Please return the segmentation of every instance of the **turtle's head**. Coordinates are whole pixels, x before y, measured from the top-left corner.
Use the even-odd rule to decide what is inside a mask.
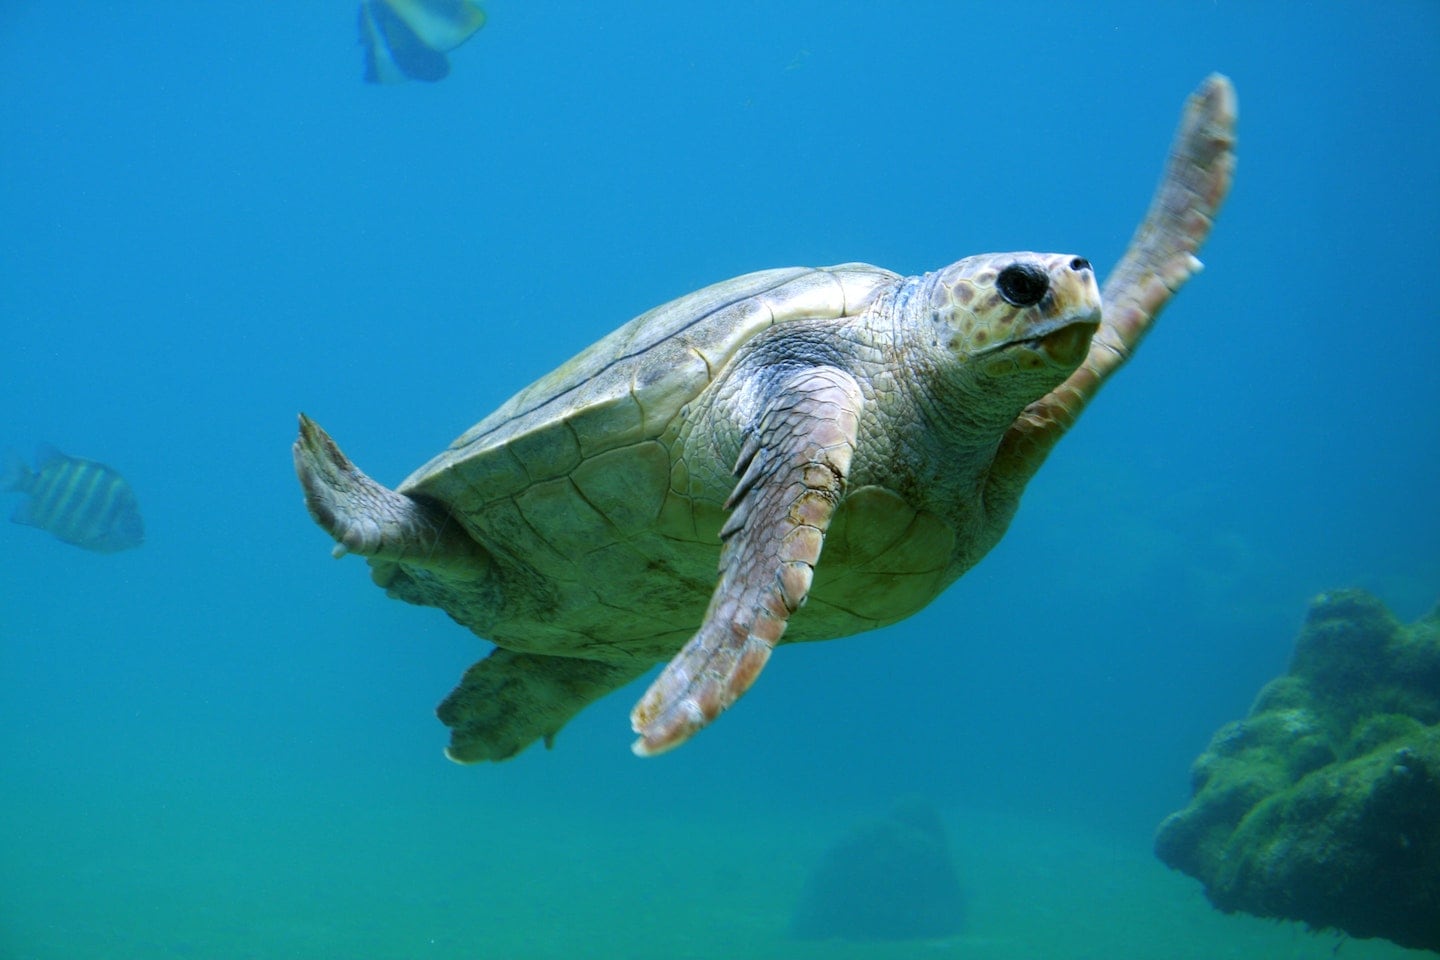
[[[1067,254],[1038,254],[1027,252],[973,256],[959,261],[932,276],[931,305],[937,343],[972,372],[988,379],[1039,379],[1051,382],[1035,396],[1039,397],[1078,368],[1101,321],[1101,300],[1093,269],[1086,259]]]
[[[1024,253],[974,255],[920,279],[910,296],[899,305],[900,326],[918,335],[913,379],[917,405],[928,409],[935,428],[954,428],[984,442],[999,437],[1023,408],[1058,386],[1082,364],[1101,319],[1101,297],[1089,261],[1072,255]]]

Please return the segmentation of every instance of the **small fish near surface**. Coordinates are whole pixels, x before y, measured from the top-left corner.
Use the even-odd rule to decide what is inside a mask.
[[[127,481],[111,467],[95,461],[69,456],[46,444],[38,451],[35,469],[13,455],[8,457],[0,483],[0,489],[25,493],[29,498],[17,507],[12,516],[14,522],[46,530],[62,541],[96,552],[112,553],[140,546],[144,540],[144,527],[136,496]]]
[[[447,53],[461,45],[485,24],[485,12],[471,0],[363,0],[359,8],[360,42],[365,52],[365,82],[393,84],[412,79],[435,83],[446,77],[450,69]]]

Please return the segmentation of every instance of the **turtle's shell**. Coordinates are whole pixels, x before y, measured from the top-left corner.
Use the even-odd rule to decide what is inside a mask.
[[[652,473],[656,481],[644,487],[662,490],[670,464],[662,447],[643,442],[659,438],[677,414],[722,371],[740,346],[770,326],[801,318],[833,319],[858,314],[880,289],[894,285],[900,275],[872,265],[853,263],[824,268],[784,268],[755,272],[706,287],[655,308],[630,321],[524,389],[409,476],[397,491],[439,500],[474,533],[495,526],[479,519],[491,503],[517,497],[524,502],[529,491],[548,501],[537,485],[570,476],[584,496],[603,502],[631,498],[640,491],[615,479]],[[642,523],[643,506],[632,502],[616,506]]]
[[[452,563],[443,571],[373,559],[376,580],[402,600],[440,607],[478,635],[513,650],[643,663],[670,657],[697,628],[714,585],[725,499],[732,488],[735,451],[686,459],[676,436],[689,425],[682,413],[729,366],[743,345],[777,323],[853,316],[901,279],[892,272],[862,263],[820,269],[790,268],[752,273],[696,291],[641,315],[523,390],[404,481],[397,492],[439,504],[481,545],[490,564]],[[813,616],[818,636],[831,625]]]

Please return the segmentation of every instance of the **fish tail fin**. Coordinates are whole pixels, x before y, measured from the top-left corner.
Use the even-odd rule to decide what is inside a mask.
[[[456,49],[483,27],[486,21],[485,11],[473,0],[381,0],[382,4],[397,18],[403,21],[417,39],[432,50],[444,53]]]
[[[6,451],[3,468],[0,468],[0,489],[24,491],[28,490],[34,476],[33,472],[23,459],[12,451]]]

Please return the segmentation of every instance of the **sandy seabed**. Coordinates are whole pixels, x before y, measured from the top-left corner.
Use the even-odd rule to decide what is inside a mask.
[[[8,960],[372,958],[383,960],[502,958],[665,958],[895,958],[952,956],[969,960],[1134,960],[1344,958],[1355,960],[1432,956],[1376,940],[1360,941],[1212,910],[1196,883],[1161,866],[1145,846],[1067,827],[1063,822],[951,810],[945,814],[968,902],[964,934],[943,940],[901,943],[796,942],[785,935],[788,917],[810,865],[855,821],[774,816],[758,821],[706,818],[568,819],[555,813],[439,810],[421,801],[367,798],[306,803],[293,785],[266,798],[168,792],[147,794],[6,792],[0,805],[0,956]]]

